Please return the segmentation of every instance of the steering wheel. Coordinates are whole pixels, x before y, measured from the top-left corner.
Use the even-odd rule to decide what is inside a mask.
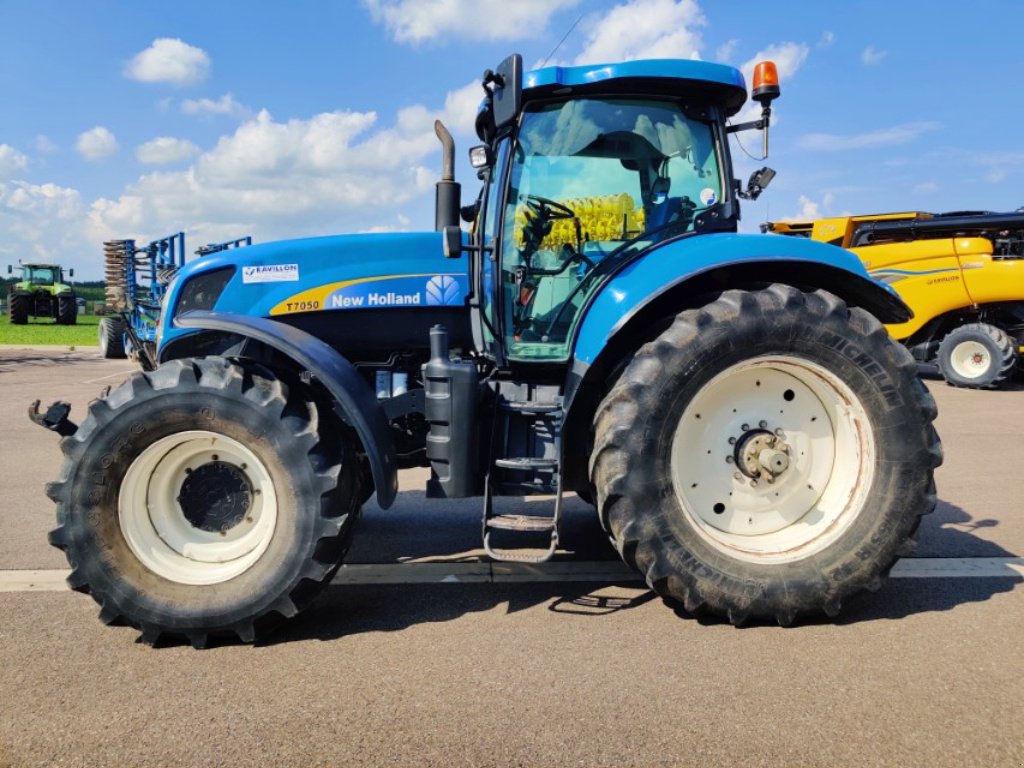
[[[572,209],[559,202],[537,195],[529,194],[525,199],[527,207],[536,214],[545,216],[549,220],[558,220],[575,218],[576,214]],[[545,212],[544,208],[551,209]]]

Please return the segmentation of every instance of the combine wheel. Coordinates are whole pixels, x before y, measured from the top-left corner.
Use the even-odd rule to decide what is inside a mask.
[[[973,323],[958,327],[945,336],[939,347],[938,356],[938,367],[945,380],[952,386],[970,388],[996,388],[1011,376],[1017,363],[1017,351],[1016,340],[997,327],[983,323]]]
[[[8,308],[9,320],[10,324],[15,325],[20,325],[27,324],[31,299],[29,296],[17,294],[9,294]]]
[[[77,308],[74,295],[69,296],[62,296],[56,297],[57,305],[57,315],[56,320],[57,324],[70,325],[76,324],[77,320]]]
[[[91,404],[89,414],[76,433],[62,442],[65,460],[60,481],[48,486],[48,493],[57,503],[58,528],[50,534],[51,543],[64,550],[72,567],[69,586],[91,594],[101,606],[101,620],[126,622],[141,630],[143,641],[153,643],[163,636],[184,638],[200,648],[212,637],[229,636],[248,641],[306,605],[335,572],[343,556],[358,509],[358,467],[351,445],[343,444],[333,430],[318,433],[318,410],[298,386],[291,390],[266,369],[243,367],[219,357],[170,362],[151,373],[138,373],[106,397]]]
[[[101,318],[98,327],[98,342],[102,356],[107,359],[126,359],[124,340],[125,321],[119,316],[110,316]]]
[[[941,461],[941,447],[931,423],[937,413],[932,399],[918,379],[911,355],[871,316],[822,291],[806,294],[785,285],[754,292],[730,291],[705,307],[682,312],[668,330],[639,350],[598,409],[591,468],[600,514],[619,551],[661,595],[678,600],[691,614],[707,610],[738,624],[750,619],[773,619],[786,626],[805,613],[836,614],[845,598],[861,590],[877,588],[899,554],[909,547],[922,515],[935,507],[933,470]]]

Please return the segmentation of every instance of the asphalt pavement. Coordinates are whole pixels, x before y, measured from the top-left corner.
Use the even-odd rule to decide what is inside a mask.
[[[202,651],[179,646],[152,649],[138,643],[135,629],[103,626],[91,599],[59,588],[64,555],[46,544],[54,508],[41,489],[59,470],[58,438],[29,423],[25,412],[30,401],[70,400],[75,420],[104,385],[115,385],[134,368],[127,362],[101,360],[95,351],[0,349],[0,459],[4,491],[0,498],[0,578],[40,572],[40,588],[0,592],[0,766],[463,765],[1024,766],[1024,603],[1021,570],[1024,560],[1024,389],[975,393],[928,381],[938,401],[946,461],[936,474],[941,505],[922,525],[916,559],[902,561],[881,591],[851,602],[837,621],[811,621],[789,629],[761,625],[738,629],[718,621],[688,618],[621,572],[587,504],[569,503],[563,553],[548,570],[509,572],[488,565],[480,549],[479,501],[426,501],[421,470],[402,473],[399,501],[387,512],[368,504],[349,561],[354,567],[299,618],[257,646],[226,645]]]

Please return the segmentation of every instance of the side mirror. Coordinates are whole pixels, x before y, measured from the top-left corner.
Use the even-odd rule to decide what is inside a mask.
[[[751,174],[747,184],[746,190],[740,192],[739,194],[743,199],[756,200],[760,195],[768,186],[777,173],[772,169],[768,167],[764,167]]]
[[[442,227],[442,240],[443,254],[445,258],[460,258],[462,250],[462,231],[460,227],[452,225]]]
[[[499,129],[514,122],[522,107],[522,56],[518,54],[512,54],[499,64],[491,79],[494,84],[493,97],[493,112],[495,128]]]
[[[68,273],[69,277],[72,278],[74,277],[74,270],[75,269],[71,268]]]
[[[7,267],[7,274],[12,274],[13,271],[12,266],[13,265],[8,264]]]

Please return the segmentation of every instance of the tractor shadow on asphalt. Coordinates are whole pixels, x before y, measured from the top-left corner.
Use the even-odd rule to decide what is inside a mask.
[[[546,604],[552,620],[582,616],[610,616],[658,600],[684,620],[704,625],[727,625],[726,619],[708,615],[692,616],[674,601],[662,599],[638,582],[609,583],[557,582],[504,583],[333,585],[305,613],[260,644],[269,645],[314,639],[329,640],[369,632],[396,632],[420,624],[452,621],[467,615],[503,609],[509,615]],[[896,578],[887,580],[879,592],[860,594],[848,600],[836,620],[821,616],[801,617],[793,628],[784,630],[769,622],[748,622],[738,629],[775,627],[779,631],[797,631],[802,627],[829,625],[842,627],[875,621],[902,619],[919,614],[950,611],[962,605],[987,601],[997,595],[1015,590],[1024,578],[1009,571],[1007,576],[960,578]],[[922,520],[917,557],[971,557],[1004,558],[1021,556],[980,538],[973,532],[999,526],[997,519],[976,518],[958,506],[940,501],[936,511]]]

